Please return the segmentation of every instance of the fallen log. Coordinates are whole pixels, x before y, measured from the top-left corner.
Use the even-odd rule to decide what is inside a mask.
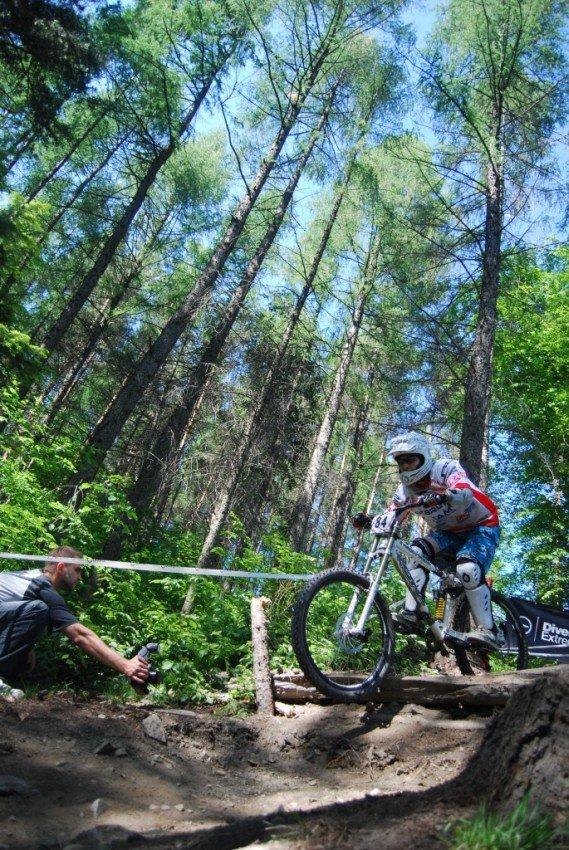
[[[530,684],[545,673],[554,674],[562,667],[545,667],[507,673],[492,673],[467,676],[441,674],[430,676],[412,676],[397,678],[386,678],[377,692],[371,699],[356,700],[362,703],[376,703],[395,702],[431,706],[504,706],[512,694],[522,687]],[[330,702],[330,699],[321,694],[301,673],[282,673],[273,675],[275,698],[282,702]]]

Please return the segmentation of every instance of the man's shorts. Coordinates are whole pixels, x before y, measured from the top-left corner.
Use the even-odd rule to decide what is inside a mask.
[[[479,527],[468,531],[455,533],[442,531],[434,531],[428,534],[425,539],[439,551],[451,552],[457,558],[466,558],[479,564],[485,574],[489,569],[501,536],[501,531],[499,526]]]

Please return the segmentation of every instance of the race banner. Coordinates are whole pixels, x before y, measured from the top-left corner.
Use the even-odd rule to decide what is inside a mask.
[[[555,608],[534,603],[520,598],[510,597],[509,601],[513,605],[521,620],[528,643],[529,655],[554,659],[564,662],[569,663],[569,613]]]

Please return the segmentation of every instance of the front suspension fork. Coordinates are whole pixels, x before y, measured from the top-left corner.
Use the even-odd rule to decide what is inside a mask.
[[[357,637],[364,639],[366,634],[365,629],[366,623],[372,606],[374,602],[379,584],[383,577],[388,563],[391,552],[393,537],[391,537],[382,555],[382,560],[375,576],[366,594],[366,600],[356,626],[351,627],[353,617],[361,589],[355,591],[343,622],[342,627],[350,636]],[[380,543],[380,538],[376,536],[371,548],[367,559],[365,572],[367,572],[369,567],[378,554],[378,550]]]

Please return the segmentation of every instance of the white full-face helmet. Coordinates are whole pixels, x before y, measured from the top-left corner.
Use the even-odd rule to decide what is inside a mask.
[[[424,436],[415,432],[409,432],[394,437],[391,442],[390,451],[390,455],[396,460],[398,456],[405,455],[417,455],[421,457],[422,461],[417,469],[403,471],[398,474],[402,483],[408,486],[415,484],[431,472],[433,461],[431,457],[429,440]]]

